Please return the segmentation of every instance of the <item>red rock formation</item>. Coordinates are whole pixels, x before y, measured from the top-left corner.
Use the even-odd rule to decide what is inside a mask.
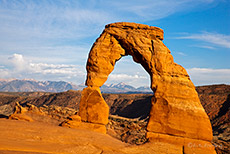
[[[20,105],[17,101],[16,104],[14,113],[9,116],[9,119],[16,120],[21,120],[26,121],[33,122],[33,119],[29,116],[25,114],[28,110]]]
[[[150,140],[155,141],[171,143],[172,139],[177,140],[176,144],[178,144],[180,148],[185,147],[186,153],[215,153],[214,149],[210,144],[204,148],[196,147],[192,150],[186,147],[187,144],[191,142],[197,144],[202,142],[209,143],[212,139],[212,130],[210,121],[201,104],[194,86],[184,68],[174,62],[170,51],[163,43],[163,31],[159,28],[140,24],[120,22],[107,25],[101,35],[94,44],[89,54],[86,69],[87,67],[87,77],[86,84],[88,87],[83,90],[82,94],[79,114],[84,122],[99,124],[106,124],[108,117],[108,107],[101,96],[99,88],[104,84],[107,79],[109,74],[113,71],[115,63],[124,56],[131,55],[134,61],[141,64],[149,74],[151,79],[151,87],[154,93],[154,96],[152,100],[152,107],[150,113],[150,117],[147,128],[147,136]]]

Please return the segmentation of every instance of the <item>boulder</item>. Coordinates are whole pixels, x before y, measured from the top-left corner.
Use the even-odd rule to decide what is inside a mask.
[[[79,115],[80,115],[82,121],[96,124],[100,124],[105,125],[108,123],[109,109],[108,105],[107,105],[102,96],[99,88],[97,87],[88,87],[84,89],[83,89],[81,98],[80,103]]]

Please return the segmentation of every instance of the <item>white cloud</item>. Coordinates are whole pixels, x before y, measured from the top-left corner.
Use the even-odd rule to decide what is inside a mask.
[[[118,80],[125,79],[123,80],[136,79],[147,79],[147,77],[146,76],[142,76],[135,74],[135,75],[121,74],[111,74],[109,77],[110,80]]]
[[[0,66],[0,70],[1,74],[0,72],[0,78],[8,78],[9,76],[8,68],[7,70],[4,66]]]
[[[86,75],[85,66],[83,65],[60,64],[44,63],[38,62],[36,63],[20,54],[14,54],[10,56],[5,58],[4,66],[0,66],[0,78],[15,78],[22,79],[26,78],[40,80],[62,80],[72,82],[78,84],[83,83],[85,80]],[[115,83],[124,82],[131,85],[135,87],[144,86],[149,86],[149,76],[145,76],[148,74],[146,72],[144,75],[142,71],[141,74],[138,70],[139,65],[134,64],[133,70],[137,70],[129,75],[130,71],[126,73],[128,74],[122,73],[113,73],[109,75],[107,83]],[[127,62],[129,57],[125,58],[124,57],[124,62]],[[134,66],[138,66],[137,68]]]
[[[65,75],[74,76],[82,76],[86,74],[84,72],[79,70],[76,65],[57,64],[53,64],[39,63],[30,63],[29,66],[33,73],[40,73],[44,75],[51,74],[61,75],[61,74]]]
[[[13,71],[16,72],[22,72],[24,70],[28,69],[27,67],[28,65],[26,61],[24,59],[22,55],[18,54],[13,54],[12,56],[8,58],[8,59],[10,63],[10,65],[11,63],[13,67]]]
[[[24,58],[23,55],[19,54],[14,54],[8,58],[8,62],[9,63],[5,62],[5,66],[1,66],[0,68],[1,74],[0,73],[0,78],[17,78],[21,79],[26,78],[32,78],[38,80],[61,80],[73,82],[78,83],[78,84],[84,82],[84,81],[86,74],[84,67],[85,66],[77,65],[58,64],[38,63],[34,63],[30,61],[27,61],[27,58]]]
[[[5,57],[9,57],[16,52],[21,54],[26,55],[27,61],[31,60],[37,63],[41,62],[44,63],[53,63],[58,64],[63,63],[67,63],[71,64],[75,63],[80,64],[78,63],[85,64],[88,56],[88,52],[90,51],[90,46],[88,47],[84,45],[82,46],[42,46],[38,48],[37,47],[29,46],[20,46],[20,44],[16,43],[13,46],[8,43],[7,45],[2,42],[0,42],[0,48],[2,47],[3,52],[2,54],[0,50],[0,56],[1,62],[0,60],[0,65],[6,62],[3,61]],[[11,51],[7,52],[3,51],[7,51],[8,48]]]
[[[174,52],[177,54],[183,56],[188,56],[183,52]]]
[[[139,74],[137,71],[136,74],[131,75],[129,74],[113,74],[113,73],[109,75],[108,80],[107,79],[106,84],[118,83],[123,82],[127,84],[131,85],[135,87],[145,86],[149,86],[150,85],[149,81],[149,77],[147,76],[139,75]]]
[[[175,37],[178,39],[189,39],[198,40],[198,41],[210,43],[212,45],[214,45],[225,48],[230,48],[230,35],[226,35],[217,33],[205,32],[203,32],[199,34],[192,34],[185,36]],[[208,47],[206,46],[200,46],[203,47]],[[208,46],[209,48],[211,47],[209,46]]]
[[[221,69],[203,68],[191,68],[186,70],[188,71],[188,72],[191,78],[191,79],[195,85],[204,85],[217,84],[221,84],[225,83],[226,84],[230,84],[230,69]]]
[[[189,68],[191,69],[186,69],[188,72],[192,81],[196,86],[201,85],[220,84],[230,84],[230,69],[221,69],[203,68]],[[150,84],[149,76],[145,76],[137,74],[132,75],[126,74],[110,74],[107,82],[105,83],[107,84],[123,82],[133,86],[136,87],[145,86],[149,86]]]
[[[215,50],[216,48],[212,46],[204,45],[193,45],[193,47],[203,48],[208,49]]]
[[[7,59],[9,63],[5,63],[5,66],[0,66],[0,78],[17,78],[21,79],[26,78],[32,78],[38,80],[61,80],[73,82],[79,84],[84,82],[86,75],[85,66],[78,65],[58,64],[38,63],[34,63],[30,61],[27,61],[27,58],[20,54],[14,54]],[[191,68],[187,70],[192,80],[195,85],[224,84],[230,84],[230,69],[222,69],[200,68]],[[130,76],[130,74],[120,73],[110,74],[108,79],[107,84],[114,83],[124,82],[131,85],[135,87],[144,86],[149,86],[150,82],[148,74],[144,75],[134,71]]]

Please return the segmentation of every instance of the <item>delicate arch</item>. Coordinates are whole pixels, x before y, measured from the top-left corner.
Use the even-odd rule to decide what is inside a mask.
[[[113,70],[116,63],[122,56],[131,55],[134,61],[141,64],[145,70],[149,73],[151,80],[151,87],[155,94],[152,100],[152,105],[150,113],[150,117],[147,128],[147,137],[155,139],[158,134],[173,135],[173,136],[210,141],[212,140],[212,130],[210,122],[200,102],[194,86],[184,68],[174,62],[170,51],[163,43],[163,30],[159,28],[140,24],[120,22],[107,25],[103,32],[94,44],[90,51],[87,63],[87,77],[86,84],[88,87],[83,90],[82,95],[79,114],[84,122],[102,125],[107,124],[108,120],[109,109],[102,96],[99,88],[104,84],[108,77],[108,76]]]

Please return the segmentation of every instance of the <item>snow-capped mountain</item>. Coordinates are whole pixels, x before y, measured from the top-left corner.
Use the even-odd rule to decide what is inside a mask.
[[[0,91],[9,92],[33,92],[37,91],[48,92],[61,92],[69,90],[81,90],[86,87],[84,84],[76,85],[75,84],[63,81],[38,81],[31,79],[22,79],[24,80],[12,79],[7,80],[5,79],[0,79]],[[100,88],[103,93],[150,93],[151,91],[152,90],[148,87],[141,87],[137,88],[133,87],[122,82],[117,84],[104,85]]]
[[[49,92],[59,92],[66,91],[72,89],[80,89],[79,87],[71,83],[66,82],[62,81],[39,81],[28,79],[19,80],[17,79],[11,79],[9,80],[0,80],[0,91],[9,92],[32,92],[36,91]]]
[[[117,84],[104,85],[100,88],[102,92],[107,93],[150,93],[152,92],[150,88],[148,87],[142,87],[136,88],[132,86],[126,84],[122,82],[121,82]]]

